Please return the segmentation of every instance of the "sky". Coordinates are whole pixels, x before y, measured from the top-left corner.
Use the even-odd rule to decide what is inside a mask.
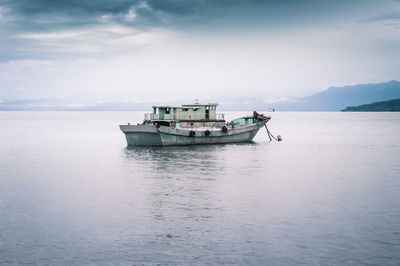
[[[269,101],[310,95],[332,86],[340,86],[364,83],[377,83],[400,79],[400,0],[341,0],[331,1],[303,0],[127,0],[0,0],[0,99],[25,100],[34,99],[71,98],[99,101],[165,101],[185,98],[258,97]]]

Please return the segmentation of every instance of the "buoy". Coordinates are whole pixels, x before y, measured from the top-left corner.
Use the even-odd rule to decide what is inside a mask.
[[[229,129],[225,126],[223,126],[222,129],[223,132],[227,132],[228,130]]]
[[[282,141],[282,137],[279,135],[277,135],[277,139],[278,141]]]
[[[209,136],[211,132],[208,130],[205,131],[205,136]]]
[[[194,137],[196,134],[196,132],[194,131],[190,131],[189,134],[190,137]]]

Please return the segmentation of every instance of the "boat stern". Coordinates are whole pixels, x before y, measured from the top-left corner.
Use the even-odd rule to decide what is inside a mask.
[[[163,146],[162,142],[161,137],[156,126],[154,125],[131,125],[120,125],[120,129],[125,135],[128,146]]]

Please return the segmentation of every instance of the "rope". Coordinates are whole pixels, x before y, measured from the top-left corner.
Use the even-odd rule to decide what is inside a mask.
[[[269,137],[270,141],[272,141],[271,137],[277,141],[280,141],[275,137],[274,137],[270,131],[269,131],[267,126],[265,123],[265,127],[267,131],[267,133]]]

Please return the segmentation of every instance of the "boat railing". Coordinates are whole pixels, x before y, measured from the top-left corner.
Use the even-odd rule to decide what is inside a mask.
[[[144,116],[144,120],[146,121],[153,120],[154,114],[155,113],[145,113]]]
[[[216,119],[219,120],[225,120],[225,114],[223,113],[216,113]]]

